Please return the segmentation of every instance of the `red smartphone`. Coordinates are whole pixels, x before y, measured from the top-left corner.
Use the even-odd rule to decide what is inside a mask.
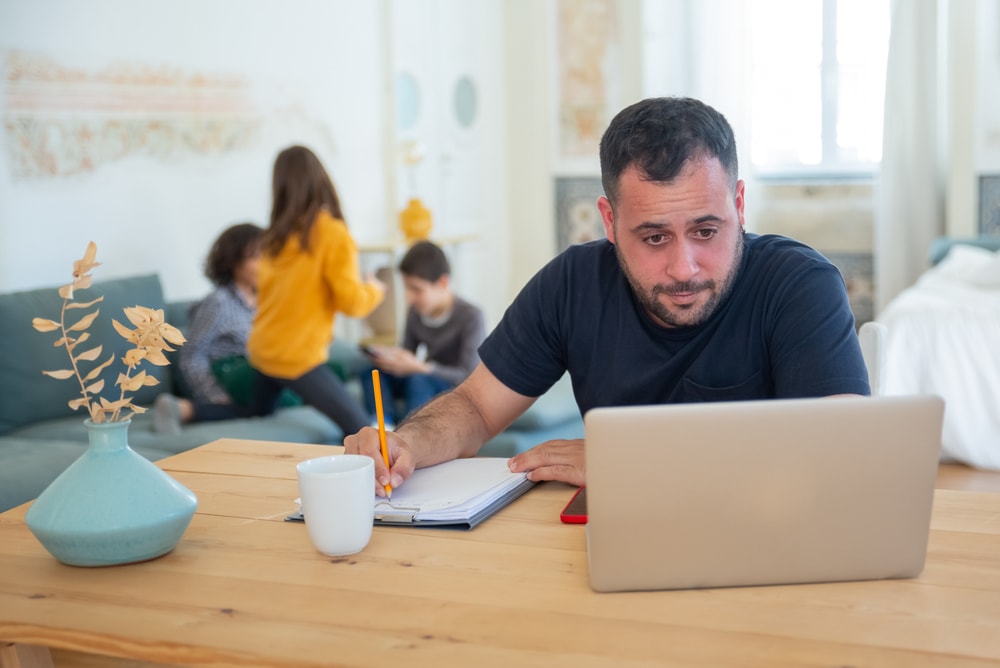
[[[587,520],[586,488],[581,486],[574,494],[569,501],[560,514],[560,518],[563,523],[581,524],[585,524]]]

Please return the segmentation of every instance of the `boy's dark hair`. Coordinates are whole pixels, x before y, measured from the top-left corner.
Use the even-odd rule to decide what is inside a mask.
[[[265,230],[252,223],[246,222],[232,225],[223,231],[212,245],[204,264],[204,274],[214,285],[219,286],[227,285],[233,282],[236,269],[242,261],[260,251]]]
[[[432,242],[426,241],[415,242],[399,262],[399,270],[402,274],[419,278],[433,283],[445,275],[450,275],[450,265],[442,249]]]
[[[613,206],[618,202],[620,177],[629,166],[636,165],[642,178],[659,183],[668,183],[678,176],[687,160],[704,156],[718,158],[729,177],[730,187],[734,193],[738,179],[738,165],[736,145],[732,129],[722,114],[703,102],[691,98],[667,97],[642,100],[624,109],[614,117],[599,143],[603,190]]]

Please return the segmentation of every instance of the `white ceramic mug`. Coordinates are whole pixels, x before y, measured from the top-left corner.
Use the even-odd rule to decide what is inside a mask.
[[[300,462],[296,467],[300,490],[302,511],[308,532],[315,547],[323,554],[329,556],[342,556],[360,552],[369,542],[373,527],[375,494],[374,461],[365,455],[343,454],[314,458]]]

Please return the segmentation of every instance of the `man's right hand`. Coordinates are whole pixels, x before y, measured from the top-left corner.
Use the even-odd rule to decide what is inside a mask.
[[[361,454],[371,457],[375,463],[376,494],[381,497],[385,497],[385,485],[390,483],[394,489],[400,486],[413,474],[415,466],[414,456],[408,444],[394,432],[386,431],[386,440],[389,456],[390,468],[386,468],[381,451],[378,429],[371,427],[364,427],[357,433],[344,438],[345,454]]]

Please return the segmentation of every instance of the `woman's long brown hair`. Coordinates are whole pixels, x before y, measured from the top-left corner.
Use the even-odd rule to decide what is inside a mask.
[[[308,148],[296,145],[284,149],[276,158],[273,171],[272,194],[273,200],[269,227],[264,238],[264,253],[275,257],[294,233],[299,235],[301,249],[307,250],[312,227],[320,210],[325,209],[335,218],[344,220],[338,195],[332,181],[316,155]]]

